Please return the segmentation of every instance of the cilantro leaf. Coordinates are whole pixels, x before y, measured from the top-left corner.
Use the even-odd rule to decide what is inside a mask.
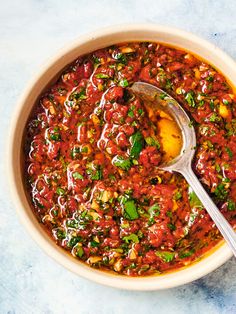
[[[126,236],[122,238],[126,243],[129,243],[130,241],[135,243],[139,243],[139,239],[137,235],[135,234],[131,234],[128,236]]]
[[[156,256],[160,257],[164,262],[171,262],[174,258],[175,254],[174,252],[162,251],[159,251],[155,252]]]
[[[188,92],[185,97],[186,100],[190,107],[191,107],[195,108],[196,106],[196,104],[193,96],[193,92]]]
[[[134,200],[130,199],[129,199],[124,202],[123,207],[125,211],[125,213],[129,216],[127,217],[131,220],[138,219],[139,217],[136,206]]]
[[[203,206],[201,202],[197,196],[194,191],[191,191],[189,194],[189,199],[190,205],[193,209],[194,207],[201,208],[202,210]]]
[[[72,175],[74,179],[80,179],[80,180],[84,179],[83,175],[82,175],[78,172],[74,172]]]
[[[124,157],[118,155],[113,158],[113,164],[118,167],[122,169],[122,170],[126,170],[126,171],[130,169],[132,165],[130,159],[124,159]]]
[[[141,151],[142,151],[144,144],[144,139],[142,133],[139,131],[138,131],[130,137],[131,146],[130,153],[130,157],[133,158],[137,159],[139,156]]]

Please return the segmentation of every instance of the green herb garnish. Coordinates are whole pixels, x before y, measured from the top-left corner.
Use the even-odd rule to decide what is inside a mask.
[[[160,144],[158,140],[152,137],[147,137],[146,136],[145,141],[148,146],[154,146],[158,149],[160,148]]]
[[[234,211],[236,208],[236,203],[234,201],[230,200],[229,199],[227,206],[228,210],[230,211]]]
[[[120,61],[121,63],[126,64],[127,63],[127,59],[126,55],[120,52],[118,53],[112,57],[115,57],[113,58]]]
[[[221,171],[221,168],[219,164],[215,164],[215,168],[218,173]]]
[[[119,84],[121,87],[128,87],[129,85],[128,81],[126,80],[128,79],[124,79],[120,81]]]
[[[97,247],[101,244],[100,243],[93,240],[90,242],[91,247],[94,247],[92,248]]]
[[[77,91],[72,94],[69,99],[70,100],[75,100],[73,99],[78,100],[83,100],[87,98],[86,93],[86,92],[85,88],[82,88],[81,91]]]
[[[171,262],[174,258],[175,254],[174,252],[162,251],[158,251],[154,253],[159,257],[165,262]]]
[[[67,227],[75,229],[78,228],[78,221],[75,219],[71,219],[66,221],[66,225]]]
[[[130,159],[125,159],[124,157],[120,156],[119,156],[118,155],[113,158],[113,164],[118,167],[122,169],[122,170],[126,170],[126,171],[130,169],[132,165]]]
[[[125,201],[123,205],[125,212],[130,220],[138,219],[139,217],[136,206],[134,200],[130,199],[129,201],[129,199]]]
[[[215,196],[220,200],[225,200],[225,199],[227,196],[228,195],[228,191],[225,189],[225,185],[222,183],[220,183],[216,188],[214,192]]]
[[[182,259],[188,257],[189,257],[196,251],[192,249],[192,250],[187,251],[183,251],[179,253],[179,257]]]
[[[65,239],[66,237],[66,231],[63,229],[58,228],[56,231],[56,237],[61,240]]]
[[[74,179],[80,179],[80,180],[84,179],[83,175],[82,175],[78,172],[74,172],[72,175]]]
[[[179,190],[175,193],[174,197],[174,201],[175,199],[176,201],[181,199],[182,198],[182,194],[180,190]]]
[[[230,148],[228,147],[225,148],[228,155],[231,160],[233,158],[233,154]]]
[[[103,73],[99,73],[95,75],[96,78],[107,79],[109,78],[109,75]]]
[[[75,252],[76,256],[77,256],[81,258],[84,254],[84,250],[83,250],[82,246],[78,246],[77,248],[76,246],[76,254]]]
[[[126,243],[129,243],[130,241],[135,243],[139,243],[139,239],[137,235],[135,234],[131,234],[128,236],[126,236],[122,238]]]
[[[203,206],[201,202],[197,196],[194,191],[191,191],[189,194],[189,198],[190,206],[193,208],[201,208],[202,210]]]
[[[214,113],[210,116],[209,121],[212,122],[217,122],[221,121],[221,119],[217,113]]]
[[[130,137],[131,146],[130,153],[130,157],[136,159],[139,157],[141,151],[142,151],[144,144],[144,139],[142,133],[139,131],[138,131]]]
[[[49,136],[51,140],[58,141],[62,140],[61,139],[61,137],[59,133],[51,133],[53,134],[49,134],[51,135]]]
[[[77,236],[73,237],[72,237],[67,244],[67,246],[71,248],[74,247],[77,243],[81,241],[81,237]]]
[[[63,188],[57,187],[56,192],[58,195],[63,196],[65,194],[65,190]]]
[[[193,92],[191,91],[192,92],[188,92],[185,97],[186,100],[190,107],[191,107],[195,108],[196,106],[196,104],[193,96]]]

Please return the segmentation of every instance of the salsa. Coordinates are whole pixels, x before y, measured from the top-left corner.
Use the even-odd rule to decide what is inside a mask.
[[[23,177],[32,208],[39,221],[57,244],[78,259],[93,267],[130,276],[143,276],[157,274],[182,267],[195,261],[217,244],[222,238],[218,230],[202,205],[183,177],[179,174],[165,171],[157,168],[163,161],[178,155],[181,148],[181,134],[173,119],[164,113],[146,106],[145,102],[129,89],[134,81],[144,81],[159,87],[176,99],[188,113],[191,119],[190,127],[195,127],[197,138],[197,145],[193,169],[221,211],[232,225],[236,224],[236,97],[226,78],[212,66],[186,51],[152,42],[132,42],[111,46],[80,57],[70,65],[41,97],[35,105],[27,125],[24,140],[24,153],[25,169]]]

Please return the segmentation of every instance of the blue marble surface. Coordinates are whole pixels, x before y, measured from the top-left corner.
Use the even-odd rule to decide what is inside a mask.
[[[7,0],[0,0],[0,114],[1,119],[0,128],[0,287],[0,313],[18,314],[39,313],[94,313],[99,314],[148,313],[193,313],[236,313],[236,261],[232,259],[217,270],[205,277],[190,284],[181,287],[159,292],[139,292],[123,291],[101,286],[76,276],[51,260],[31,239],[19,222],[9,195],[9,188],[6,182],[6,149],[9,124],[18,97],[33,74],[40,69],[40,65],[59,48],[81,34],[104,26],[126,22],[151,22],[174,26],[190,31],[207,39],[216,44],[236,59],[236,2],[232,0],[196,0],[192,1],[184,0],[139,0],[102,0],[98,1],[72,0],[63,1],[51,0]]]

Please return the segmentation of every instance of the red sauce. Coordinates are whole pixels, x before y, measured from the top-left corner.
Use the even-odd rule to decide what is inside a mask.
[[[128,89],[136,81],[144,81],[160,87],[179,101],[189,114],[197,135],[197,148],[193,168],[226,218],[235,226],[236,220],[236,98],[225,78],[210,65],[187,52],[155,43],[128,43],[105,48],[79,58],[65,70],[56,83],[50,87],[35,106],[26,130],[24,155],[26,167],[25,182],[33,210],[44,227],[58,244],[77,258],[98,269],[109,270],[130,276],[150,275],[181,267],[194,261],[214,246],[221,238],[219,232],[197,198],[181,175],[157,169],[164,155],[160,129],[157,125],[160,117],[152,116],[141,100]]]

